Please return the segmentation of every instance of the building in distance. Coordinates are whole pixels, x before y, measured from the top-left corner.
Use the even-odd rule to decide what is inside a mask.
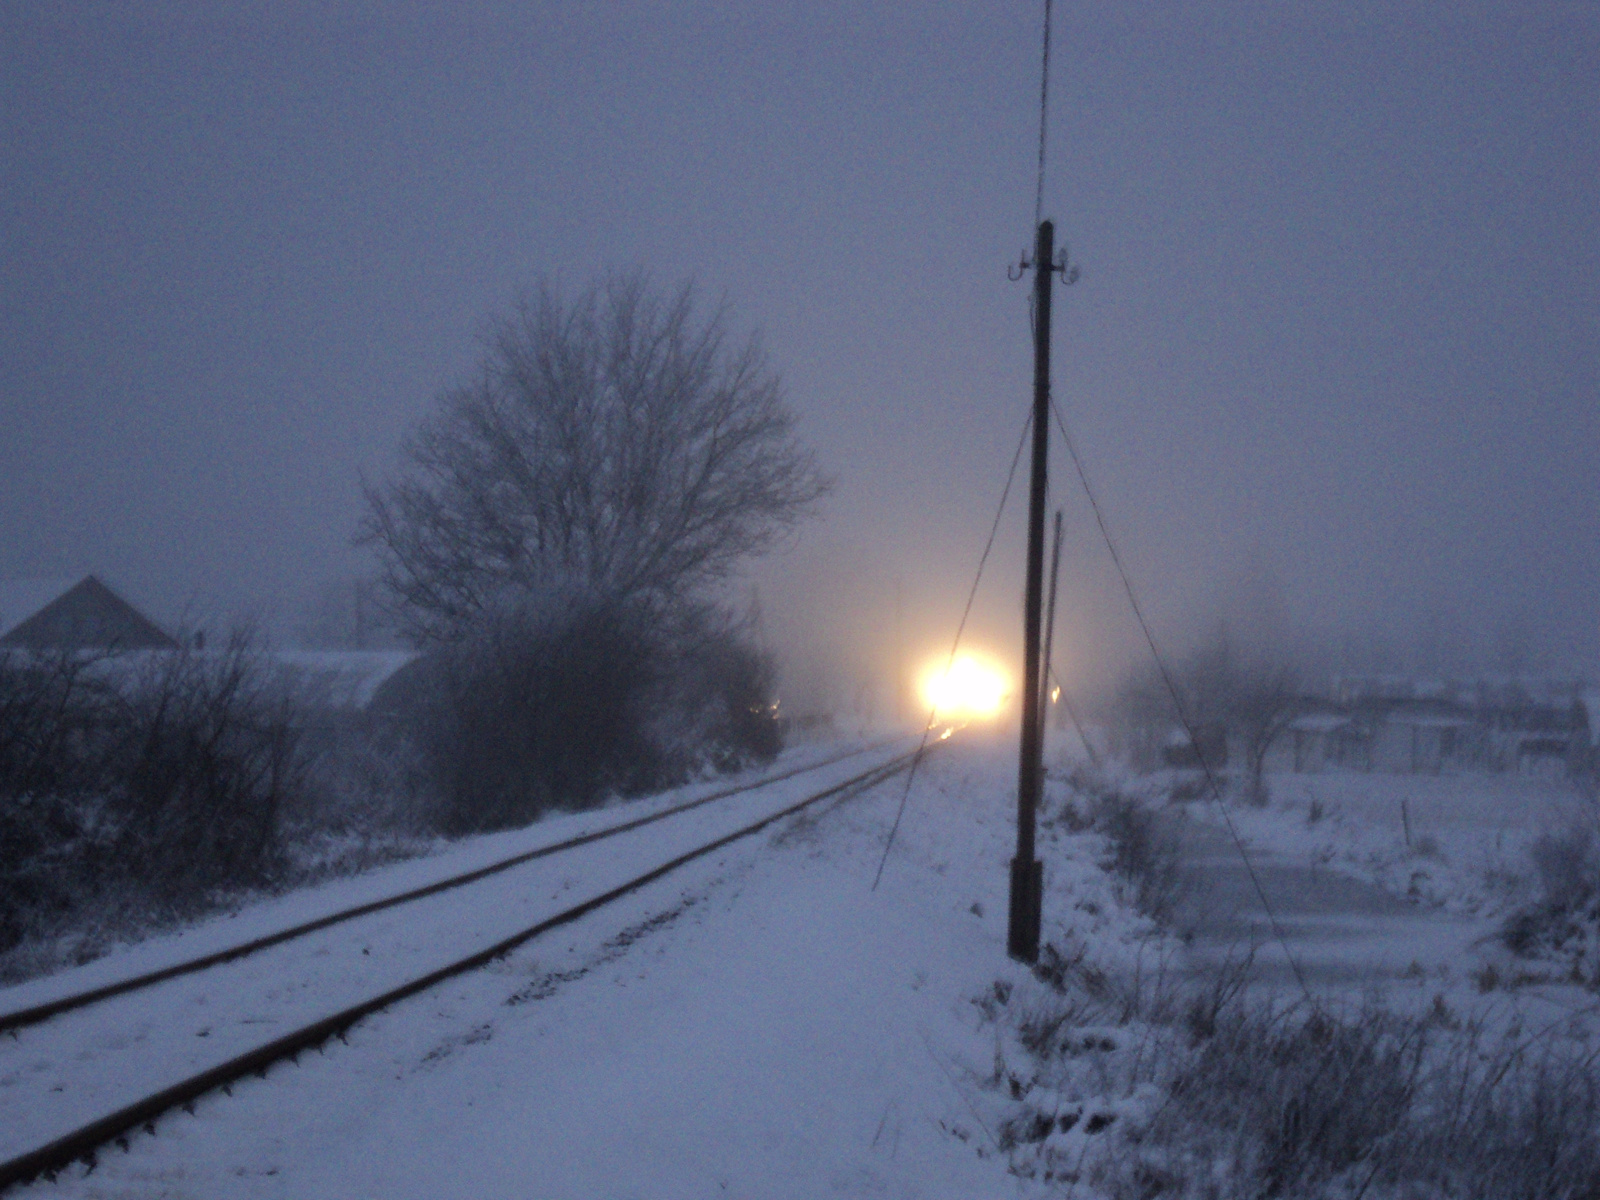
[[[87,651],[176,650],[177,640],[92,574],[78,578],[0,582],[0,649]]]

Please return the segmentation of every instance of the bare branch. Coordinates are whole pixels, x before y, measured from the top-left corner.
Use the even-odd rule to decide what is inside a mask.
[[[522,301],[487,337],[477,379],[441,395],[436,412],[404,444],[405,467],[393,481],[367,489],[368,512],[358,538],[379,549],[386,586],[411,634],[423,640],[453,640],[499,600],[576,582],[622,599],[690,598],[750,557],[769,550],[829,489],[811,454],[797,444],[779,380],[754,337],[731,349],[723,310],[698,320],[692,287],[658,295],[640,273],[611,275],[570,302],[547,284]]]

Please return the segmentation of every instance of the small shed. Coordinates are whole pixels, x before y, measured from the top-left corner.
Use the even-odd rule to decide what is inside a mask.
[[[1395,709],[1388,714],[1380,734],[1379,758],[1383,769],[1418,774],[1438,774],[1461,765],[1473,757],[1475,723],[1469,716],[1456,712],[1441,709]]]
[[[1312,712],[1296,717],[1288,726],[1293,742],[1293,770],[1297,773],[1317,772],[1332,766],[1346,765],[1344,749],[1352,731],[1352,721],[1347,715],[1331,712]]]
[[[0,648],[31,650],[177,650],[177,641],[93,574],[77,578],[50,580],[23,580],[0,583]]]

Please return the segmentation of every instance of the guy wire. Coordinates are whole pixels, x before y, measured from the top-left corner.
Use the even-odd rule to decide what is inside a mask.
[[[1220,786],[1200,747],[1200,741],[1183,705],[1175,683],[1135,594],[1129,575],[1113,540],[1077,449],[1053,394],[1049,400],[1055,420],[1139,627],[1150,651],[1179,721],[1194,748],[1209,791],[1224,820],[1229,835],[1267,917],[1275,939],[1284,953],[1302,993],[1313,1009],[1318,1007],[1298,962],[1288,946],[1286,937],[1222,798]]]
[[[955,635],[945,671],[947,677],[952,668],[977,591],[998,531],[1032,422],[1032,412],[1030,408],[1009,469],[1007,478],[991,528]],[[881,878],[887,858],[900,825],[915,775],[926,750],[929,734],[937,716],[937,702],[931,709],[923,730],[918,749],[907,775],[905,787],[870,890],[875,891]]]

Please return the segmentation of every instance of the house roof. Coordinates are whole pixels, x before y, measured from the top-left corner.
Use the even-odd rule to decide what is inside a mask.
[[[0,645],[79,649],[94,647],[128,650],[143,648],[173,649],[177,644],[170,635],[92,573],[76,578],[20,580],[0,583]]]
[[[4,636],[82,582],[83,577],[0,581],[0,638]]]

